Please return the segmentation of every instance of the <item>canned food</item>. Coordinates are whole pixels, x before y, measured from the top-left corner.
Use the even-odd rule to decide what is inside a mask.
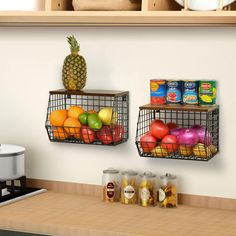
[[[166,101],[167,99],[167,104],[180,104],[182,101],[182,81],[168,81],[167,84],[167,96]]]
[[[194,105],[198,104],[198,81],[183,81],[183,104]]]
[[[152,105],[161,105],[166,104],[166,82],[165,80],[161,80],[153,79],[154,80],[150,80],[150,101]]]
[[[163,174],[160,178],[161,180],[161,184],[159,190],[159,206],[165,208],[172,208],[177,206],[177,177],[168,173],[164,175]]]
[[[199,104],[202,105],[214,105],[216,102],[216,81],[214,80],[210,80],[208,81],[200,81],[199,84]]]
[[[120,174],[118,170],[111,168],[110,168],[103,171],[103,201],[108,202],[118,202],[120,199]]]
[[[139,205],[144,206],[155,206],[157,201],[156,190],[156,175],[151,172],[144,172],[141,176],[140,174],[141,180],[139,187]]]
[[[138,173],[135,171],[131,170],[127,170],[123,172],[122,173],[121,190],[121,203],[128,204],[136,204],[137,200],[137,181]]]

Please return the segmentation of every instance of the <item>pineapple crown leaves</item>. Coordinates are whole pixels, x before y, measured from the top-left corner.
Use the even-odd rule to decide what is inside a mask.
[[[70,45],[71,54],[72,53],[73,53],[77,54],[80,50],[80,45],[74,35],[67,37],[67,40]]]

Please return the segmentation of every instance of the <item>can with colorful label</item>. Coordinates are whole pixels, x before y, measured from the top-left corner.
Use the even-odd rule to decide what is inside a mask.
[[[209,80],[207,81],[199,81],[199,104],[204,106],[205,105],[214,105],[216,102],[216,81],[214,80]]]
[[[182,81],[168,81],[167,84],[167,97],[166,95],[167,104],[180,104],[182,101]]]
[[[183,81],[183,98],[182,100],[183,104],[192,105],[197,105],[198,103],[198,81]]]
[[[165,80],[161,80],[153,79],[151,80],[150,81],[150,101],[152,105],[162,105],[166,104],[166,82]]]

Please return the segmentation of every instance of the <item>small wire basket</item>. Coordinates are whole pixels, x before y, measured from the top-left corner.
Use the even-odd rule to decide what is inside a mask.
[[[109,145],[111,146],[120,144],[125,142],[128,140],[129,132],[129,92],[125,91],[113,91],[89,90],[79,91],[59,90],[49,91],[49,99],[45,127],[47,131],[50,142],[74,143],[81,144],[104,145]],[[114,121],[107,125],[103,125],[97,130],[92,130],[86,125],[81,125],[78,121],[73,123],[72,125],[68,122],[61,126],[50,125],[50,116],[53,111],[67,111],[73,106],[79,107],[90,114],[97,113],[103,108],[112,108],[112,115],[111,120]]]
[[[219,106],[217,105],[207,107],[182,105],[161,105],[159,106],[151,105],[140,106],[136,135],[136,144],[140,157],[156,158],[175,159],[184,160],[207,161],[216,155],[219,151]],[[164,122],[164,124],[172,123],[176,124],[179,128],[188,129],[194,126],[204,127],[204,142],[198,143],[194,145],[176,142],[164,142],[161,140],[156,141],[151,139],[150,140],[142,141],[142,137],[150,132],[150,125],[155,120],[160,120]]]

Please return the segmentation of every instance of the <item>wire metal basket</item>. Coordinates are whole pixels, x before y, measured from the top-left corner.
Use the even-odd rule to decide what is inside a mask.
[[[161,105],[159,106],[151,105],[140,106],[136,135],[136,144],[140,157],[158,158],[175,159],[185,160],[208,161],[219,152],[219,107],[218,105],[206,107],[198,106],[176,105]],[[204,142],[200,143],[200,140],[195,146],[184,143],[175,142],[163,142],[163,140],[152,141],[142,141],[141,138],[150,131],[150,124],[156,120],[160,120],[164,122],[164,124],[172,123],[176,124],[180,128],[189,129],[193,126],[199,125],[199,127],[204,127]]]
[[[103,145],[109,145],[111,146],[123,143],[128,140],[129,132],[129,92],[125,91],[113,91],[89,90],[79,91],[59,90],[49,91],[49,99],[47,111],[47,115],[45,125],[48,134],[49,140],[53,142],[72,143],[82,144]],[[82,125],[77,122],[80,125],[68,125],[56,126],[52,126],[50,122],[50,114],[56,110],[69,110],[73,106],[80,107],[91,115],[94,113],[96,114],[103,108],[112,108],[112,115],[110,125],[103,125],[97,130],[93,130],[87,125]]]

